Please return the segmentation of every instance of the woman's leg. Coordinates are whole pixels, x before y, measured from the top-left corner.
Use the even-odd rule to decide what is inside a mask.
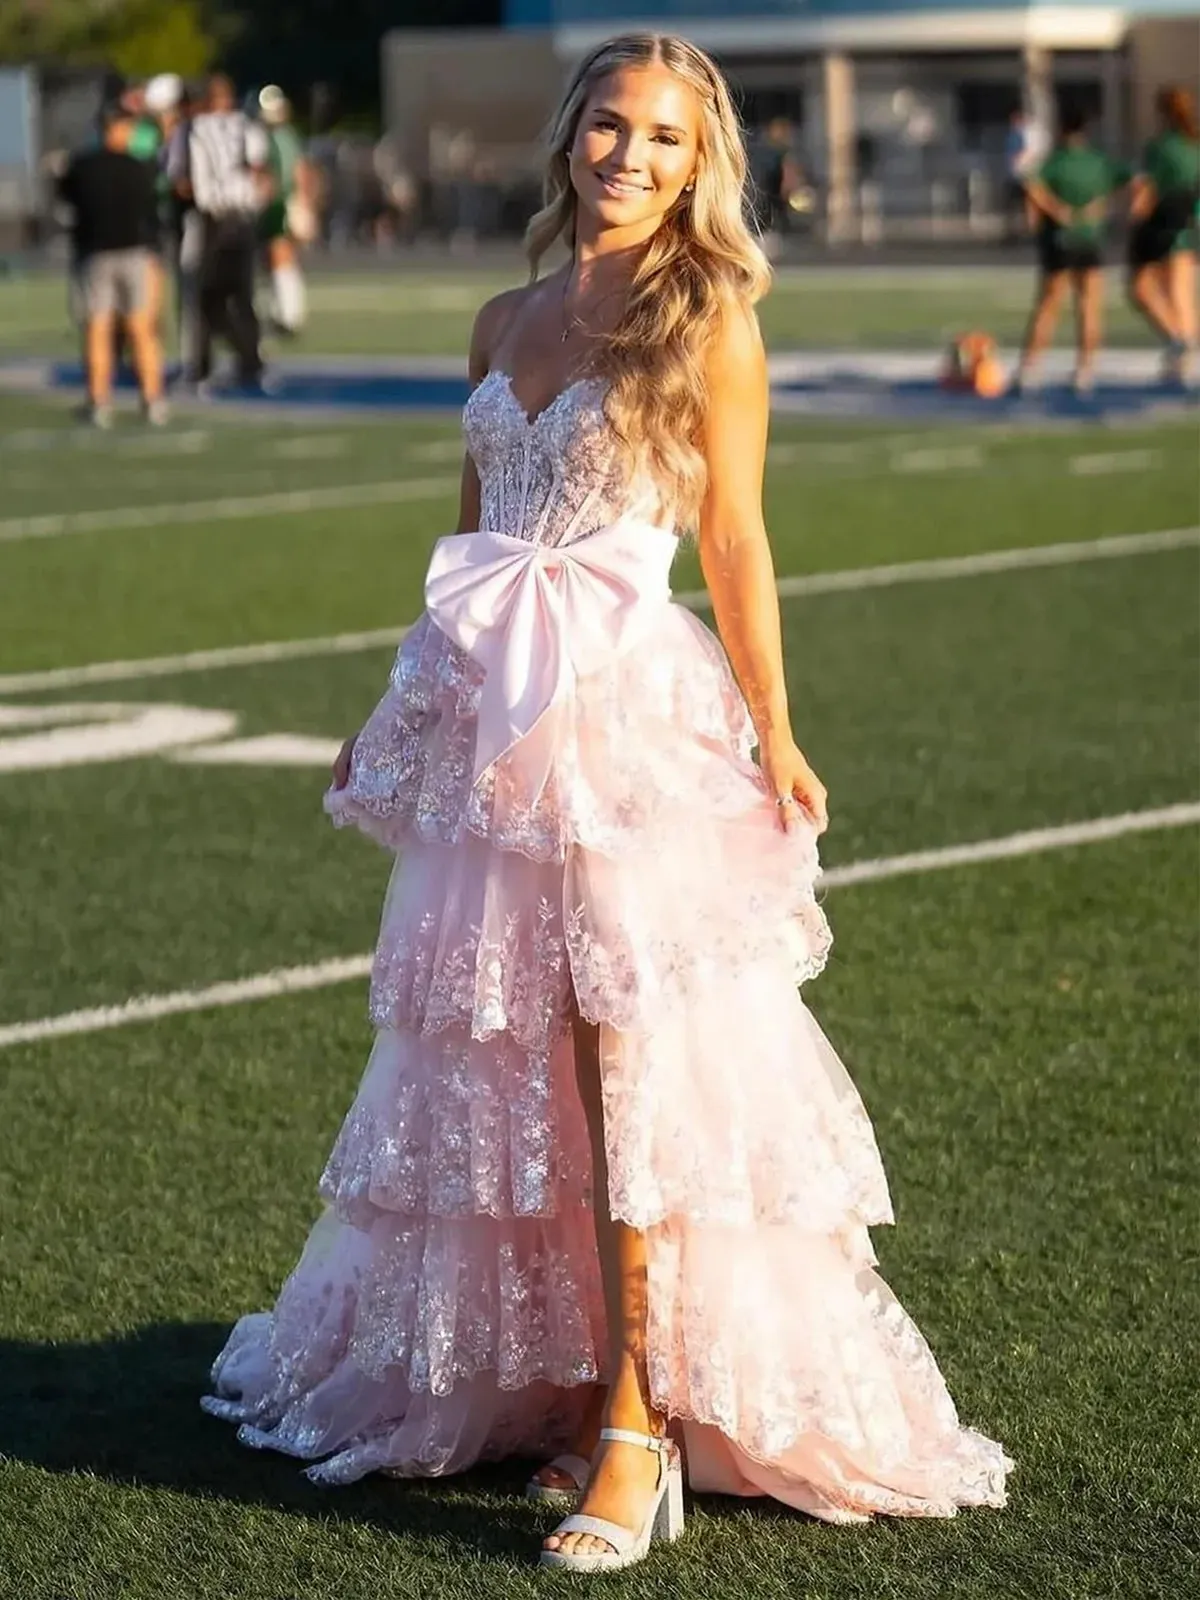
[[[658,1435],[664,1431],[664,1420],[651,1409],[646,1362],[646,1256],[644,1235],[611,1217],[609,1209],[602,1095],[602,1051],[612,1036],[610,1030],[588,1023],[576,1015],[573,1025],[577,1081],[587,1121],[592,1150],[595,1231],[605,1296],[609,1338],[609,1384],[602,1425]],[[613,1522],[634,1532],[640,1531],[658,1480],[659,1456],[638,1446],[604,1441],[594,1452],[592,1472],[579,1510]],[[546,1548],[578,1553],[606,1550],[606,1542],[591,1535],[549,1536]]]
[[[1027,381],[1031,376],[1042,353],[1052,338],[1067,290],[1069,274],[1063,270],[1044,274],[1040,282],[1038,294],[1027,328],[1020,358],[1018,381]]]
[[[1167,286],[1167,268],[1164,262],[1148,262],[1134,267],[1129,278],[1128,291],[1130,302],[1162,339],[1169,342],[1178,338],[1174,307]]]
[[[1094,364],[1101,340],[1104,280],[1102,268],[1090,268],[1075,274],[1076,344],[1075,386],[1080,391],[1091,387]]]
[[[1197,257],[1194,250],[1180,249],[1172,253],[1165,264],[1167,277],[1167,289],[1174,316],[1176,336],[1186,351],[1195,352],[1198,340],[1197,272]]]

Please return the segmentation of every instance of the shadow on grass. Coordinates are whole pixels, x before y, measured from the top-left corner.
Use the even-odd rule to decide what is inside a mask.
[[[229,1332],[223,1323],[175,1323],[154,1324],[126,1337],[85,1344],[52,1345],[0,1339],[0,1456],[57,1473],[85,1472],[117,1484],[162,1487],[197,1496],[254,1505],[300,1516],[365,1523],[400,1536],[465,1547],[477,1558],[526,1561],[546,1519],[520,1497],[530,1463],[511,1461],[447,1479],[398,1481],[377,1475],[335,1490],[312,1485],[303,1477],[303,1463],[275,1453],[247,1450],[236,1442],[235,1429],[200,1412],[199,1398],[206,1391],[208,1367]]]

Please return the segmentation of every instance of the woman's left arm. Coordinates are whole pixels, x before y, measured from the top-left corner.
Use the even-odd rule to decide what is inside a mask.
[[[797,822],[795,800],[821,832],[827,824],[826,791],[795,744],[790,726],[783,661],[780,615],[773,563],[762,511],[762,492],[769,414],[769,394],[765,354],[756,318],[747,311],[729,314],[711,349],[708,364],[708,404],[703,443],[709,477],[699,525],[699,555],[719,634],[748,705],[758,738],[759,761],[773,797],[788,799],[780,808],[780,824],[786,828]]]

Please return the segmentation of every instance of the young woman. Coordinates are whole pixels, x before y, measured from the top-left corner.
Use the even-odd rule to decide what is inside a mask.
[[[567,265],[485,305],[473,334],[459,531],[436,545],[426,584],[427,612],[405,638],[385,698],[339,759],[327,809],[397,851],[371,986],[376,1049],[321,1181],[327,1207],[273,1313],[242,1318],[216,1365],[210,1411],[242,1423],[245,1442],[317,1459],[315,1481],[455,1472],[484,1457],[570,1451],[537,1474],[528,1492],[581,1503],[544,1545],[542,1562],[590,1570],[627,1565],[682,1527],[681,1458],[693,1488],[776,1498],[827,1521],[866,1522],[873,1513],[951,1516],[959,1505],[1002,1505],[1008,1461],[999,1445],[961,1426],[928,1346],[875,1272],[868,1225],[892,1220],[886,1182],[862,1102],[795,989],[825,963],[830,933],[813,893],[826,794],[791,735],[772,560],[760,510],[769,392],[753,304],[768,273],[741,215],[745,162],[728,90],[710,59],[681,39],[636,34],[602,44],[581,63],[551,128],[546,206],[530,227],[533,270],[557,241],[570,250]],[[681,532],[695,528],[722,643],[669,598],[668,572]]]
[[[1174,382],[1188,382],[1197,346],[1197,250],[1200,239],[1200,125],[1193,99],[1185,89],[1169,86],[1161,88],[1155,100],[1162,131],[1146,145],[1134,184],[1131,206],[1132,229],[1129,246],[1129,292],[1132,303],[1166,344],[1165,376]]]
[[[1094,364],[1102,336],[1104,226],[1110,196],[1128,181],[1128,173],[1088,141],[1086,119],[1079,111],[1064,114],[1055,148],[1027,183],[1027,195],[1040,217],[1037,234],[1040,274],[1036,300],[1027,329],[1016,380],[1018,389],[1028,389],[1036,380],[1036,366],[1053,333],[1069,291],[1074,291],[1076,316],[1076,365],[1073,384],[1077,393],[1090,393],[1094,378]]]

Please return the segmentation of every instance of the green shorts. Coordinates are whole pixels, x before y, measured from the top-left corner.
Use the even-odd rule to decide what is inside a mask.
[[[260,215],[258,221],[258,234],[261,240],[268,242],[277,238],[286,238],[291,236],[287,218],[287,201],[283,199],[275,199],[269,203]]]

